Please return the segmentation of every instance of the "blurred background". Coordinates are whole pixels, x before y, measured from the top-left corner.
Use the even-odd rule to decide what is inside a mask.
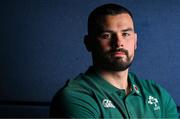
[[[49,105],[54,95],[64,84],[67,80],[73,78],[80,73],[85,71],[92,63],[90,53],[87,52],[83,43],[83,38],[87,31],[87,17],[92,10],[98,6],[107,3],[118,3],[124,5],[132,11],[134,15],[136,31],[138,34],[138,48],[136,52],[136,56],[133,64],[131,68],[131,71],[136,73],[141,78],[154,80],[167,90],[174,99],[177,105],[180,106],[180,61],[180,48],[180,0],[146,0],[70,0],[72,1],[64,0],[1,0],[0,3],[0,81],[0,117],[48,117]]]

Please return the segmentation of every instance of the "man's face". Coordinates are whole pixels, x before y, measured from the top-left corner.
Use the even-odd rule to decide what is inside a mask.
[[[123,71],[127,69],[129,67],[133,60],[136,47],[137,47],[137,36],[135,32],[134,31],[134,27],[132,19],[128,14],[124,13],[120,14],[114,15],[109,15],[104,18],[102,31],[97,36],[95,42],[95,46],[94,50],[92,50],[94,61],[97,65],[104,69],[112,71]]]

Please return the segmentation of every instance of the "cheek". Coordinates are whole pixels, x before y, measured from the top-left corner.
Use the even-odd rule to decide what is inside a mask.
[[[136,48],[136,46],[134,42],[130,42],[132,43],[127,44],[127,47],[129,51],[129,54],[134,54],[134,52]]]
[[[110,46],[108,43],[100,43],[99,48],[104,52],[109,51],[111,47]]]

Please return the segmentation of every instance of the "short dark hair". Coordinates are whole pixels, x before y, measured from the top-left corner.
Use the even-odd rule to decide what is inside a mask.
[[[130,15],[133,20],[133,16],[131,12],[126,8],[122,6],[117,4],[109,3],[110,4],[105,4],[101,6],[98,7],[91,12],[88,18],[88,34],[91,36],[97,35],[100,31],[101,33],[102,23],[103,21],[105,16],[110,15],[115,15],[123,13],[126,13]]]

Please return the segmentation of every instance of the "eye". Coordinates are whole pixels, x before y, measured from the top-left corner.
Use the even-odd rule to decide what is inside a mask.
[[[131,35],[130,33],[125,32],[123,33],[122,34],[123,37],[127,37]]]
[[[101,39],[111,39],[111,35],[112,37],[111,33],[102,33],[100,36]]]

